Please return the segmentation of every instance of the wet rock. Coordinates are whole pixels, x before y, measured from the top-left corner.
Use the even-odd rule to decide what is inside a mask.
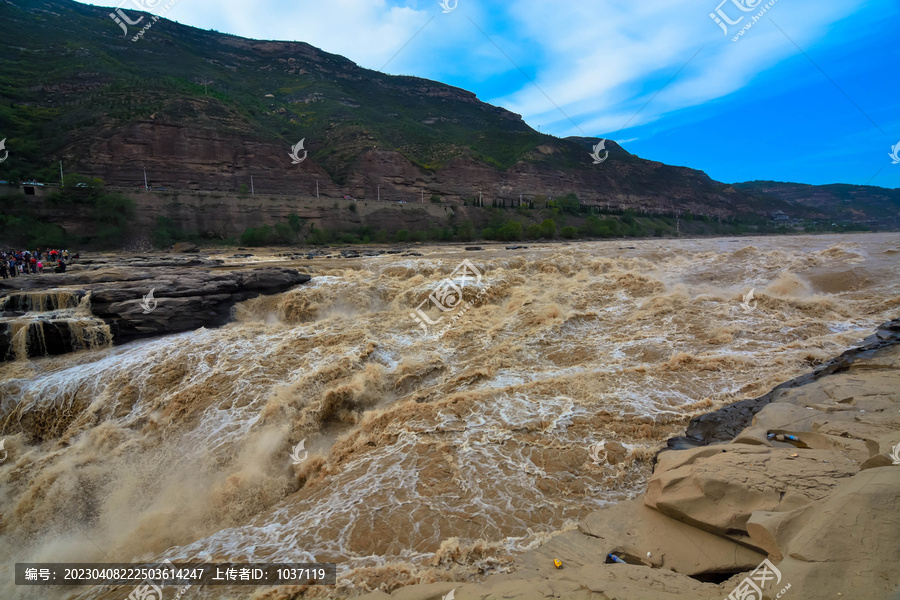
[[[120,343],[143,337],[222,325],[229,320],[233,304],[261,295],[283,292],[310,280],[310,276],[294,269],[274,267],[230,271],[182,268],[160,268],[138,269],[128,266],[74,274],[57,274],[21,279],[28,282],[31,289],[50,288],[45,291],[16,292],[0,299],[0,305],[10,305],[10,315],[25,314],[21,309],[29,310],[31,324],[20,319],[5,321],[0,328],[0,359],[15,359],[14,334],[25,325],[29,326],[27,354],[31,356],[59,354],[81,349],[98,335],[89,316],[44,315],[41,311],[50,311],[62,308],[72,309],[85,294],[90,294],[90,312],[114,342]],[[79,288],[55,289],[65,283],[74,284]]]
[[[850,369],[854,363],[865,360],[881,349],[900,343],[900,318],[878,326],[877,333],[864,340],[860,346],[846,351],[836,358],[829,361],[812,373],[782,383],[766,394],[757,398],[740,401],[692,419],[684,436],[702,444],[730,441],[740,432],[750,425],[753,416],[759,412],[767,405],[779,399],[789,390],[802,387],[829,375]]]
[[[13,292],[0,298],[0,316],[10,316],[14,314],[23,314],[29,312],[42,312],[63,310],[76,307],[85,294],[85,290],[66,290],[62,291],[34,292]]]
[[[196,244],[189,242],[179,242],[173,245],[173,252],[178,253],[190,253],[199,252],[199,248]]]
[[[83,318],[48,318],[33,318],[22,325],[27,331],[19,330],[13,323],[5,322],[0,324],[0,360],[14,360],[19,358],[58,355],[89,348],[106,346],[111,341],[108,328],[99,320],[92,322]],[[18,345],[14,338],[19,338]]]
[[[470,247],[465,247],[465,250],[468,251],[479,251],[483,250],[483,248],[479,246],[468,246]]]
[[[282,292],[310,280],[310,276],[293,269],[272,267],[249,271],[215,272],[192,270],[157,273],[152,277],[138,281],[96,284],[91,290],[92,312],[110,325],[116,343],[141,337],[221,325],[227,321],[233,304],[259,295]],[[146,313],[142,300],[152,290],[156,304],[152,311]]]

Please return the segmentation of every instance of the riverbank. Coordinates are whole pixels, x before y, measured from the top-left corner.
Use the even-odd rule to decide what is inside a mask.
[[[247,281],[273,267],[292,270],[311,279],[284,292],[238,301],[225,323],[60,354],[0,362],[0,431],[8,456],[0,467],[0,559],[0,596],[36,600],[120,600],[133,591],[119,586],[82,590],[13,586],[15,562],[203,561],[336,563],[339,583],[333,587],[191,588],[185,599],[320,598],[351,600],[373,592],[422,595],[416,584],[450,583],[425,592],[436,600],[456,586],[482,584],[473,593],[510,595],[553,585],[561,598],[604,595],[578,592],[607,584],[578,579],[601,567],[617,578],[636,568],[635,597],[654,597],[638,584],[648,576],[666,576],[660,589],[719,589],[725,580],[760,563],[763,552],[732,531],[691,538],[713,558],[742,549],[724,565],[714,564],[679,536],[700,529],[687,523],[670,547],[633,544],[641,530],[624,529],[617,540],[606,522],[646,525],[646,539],[663,545],[665,528],[681,519],[642,504],[657,452],[670,438],[695,431],[691,419],[768,391],[823,366],[900,312],[896,234],[701,240],[652,240],[532,244],[512,250],[497,245],[419,246],[407,253],[306,255],[226,249],[195,254],[82,256],[56,283],[49,274],[15,278],[19,288],[34,277],[35,289],[12,290],[19,319],[58,309],[115,333],[97,314],[116,304],[149,325],[174,306],[168,325],[206,316],[185,299],[214,293],[220,276]],[[602,566],[612,543],[622,561],[663,560],[658,569],[626,564]],[[162,286],[141,274],[155,269],[169,277],[188,268],[191,273]],[[611,513],[595,528],[587,516],[637,506],[642,515]],[[462,291],[440,309],[451,281]],[[537,553],[543,551],[563,562],[560,571]],[[746,428],[736,419],[727,419],[722,430]],[[309,455],[298,465],[295,449],[302,443]],[[534,555],[534,570],[515,561]],[[120,289],[121,301],[110,296],[107,285]],[[72,294],[51,297],[51,287]]]
[[[71,267],[67,273],[22,275],[0,281],[0,361],[64,354],[87,349],[97,349],[138,339],[222,325],[227,322],[236,303],[262,295],[278,294],[309,281],[311,277],[294,269],[272,266],[251,269],[218,267],[225,261],[196,258],[127,256],[111,260],[95,258],[84,259]]]
[[[900,523],[900,386],[900,319],[882,325],[873,337],[809,374],[787,382],[753,402],[745,401],[693,420],[687,431],[695,436],[672,439],[668,446],[682,449],[662,451],[643,496],[592,512],[574,529],[557,533],[541,546],[516,558],[514,573],[489,577],[482,583],[439,582],[401,588],[392,594],[377,592],[362,596],[361,600],[437,600],[455,589],[455,600],[536,599],[555,598],[621,600],[725,598],[737,590],[759,585],[764,598],[844,598],[880,600],[900,597],[899,546]],[[714,434],[727,422],[733,425],[746,422],[735,438],[725,443],[689,446],[717,440]],[[709,440],[697,434],[705,428]]]

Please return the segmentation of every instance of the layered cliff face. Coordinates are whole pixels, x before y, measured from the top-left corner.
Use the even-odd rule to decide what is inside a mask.
[[[5,5],[0,33],[10,49],[0,59],[0,95],[10,114],[3,132],[9,139],[11,177],[56,180],[59,159],[71,170],[100,177],[112,185],[143,186],[145,169],[151,187],[231,191],[252,183],[258,192],[314,195],[317,181],[321,194],[374,199],[379,195],[409,200],[434,193],[451,203],[483,194],[487,201],[575,194],[584,202],[728,216],[754,199],[695,170],[642,160],[607,140],[608,159],[596,166],[589,155],[592,138],[560,139],[535,132],[514,113],[479,101],[471,92],[419,78],[391,76],[358,67],[353,62],[302,43],[254,41],[159,21],[145,38],[133,44],[109,18],[107,9],[60,0],[39,1],[13,0]],[[302,139],[301,162],[296,165],[288,153]],[[37,22],[43,34],[32,35]]]
[[[890,228],[900,227],[900,190],[869,186],[861,186],[844,184],[812,185],[785,182],[763,181],[754,181],[736,184],[735,188],[759,197],[775,199],[788,202],[795,210],[812,209],[823,215],[829,215],[838,220],[864,222],[877,221],[881,227]]]

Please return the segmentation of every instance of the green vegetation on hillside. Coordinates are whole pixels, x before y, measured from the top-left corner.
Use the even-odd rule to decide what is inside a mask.
[[[107,191],[100,179],[71,174],[66,179],[66,186],[45,197],[28,196],[20,193],[7,195],[0,199],[0,227],[3,242],[22,248],[83,246],[97,248],[113,248],[120,247],[129,231],[129,225],[134,209],[134,201],[120,193]],[[56,212],[90,208],[95,231],[89,236],[74,236],[65,231],[63,227],[44,216],[47,211]]]
[[[242,231],[235,244],[352,243],[369,241],[562,239],[780,232],[765,216],[778,209],[804,221],[810,231],[858,229],[872,214],[890,224],[897,223],[898,193],[862,186],[830,186],[839,208],[828,208],[786,197],[800,192],[766,195],[770,182],[731,185],[715,182],[701,172],[639,159],[607,139],[610,161],[594,168],[587,156],[593,138],[557,138],[534,131],[515,114],[481,102],[470,92],[416,77],[392,76],[358,67],[350,61],[303,43],[249,40],[160,20],[138,43],[129,40],[109,17],[109,9],[62,0],[11,0],[4,4],[0,33],[6,47],[0,58],[0,139],[6,138],[7,159],[0,166],[0,180],[58,182],[61,161],[66,170],[86,163],[112,181],[121,181],[121,163],[136,174],[143,156],[178,155],[174,148],[149,147],[163,142],[154,133],[170,127],[202,132],[200,138],[236,140],[247,146],[292,145],[305,138],[309,156],[326,171],[337,186],[382,175],[359,165],[361,154],[375,148],[397,151],[426,173],[433,173],[453,162],[479,162],[501,171],[524,165],[533,174],[571,173],[574,188],[614,198],[644,198],[660,206],[667,197],[711,213],[740,215],[721,222],[662,214],[589,213],[573,193],[550,200],[540,195],[560,190],[523,190],[534,195],[526,207],[506,207],[507,200],[491,200],[477,219],[427,226],[421,231],[380,231],[359,224],[329,231],[310,226],[294,231],[289,223],[275,223]],[[76,242],[111,248],[128,236],[129,200],[102,190],[50,198],[48,203],[92,206],[93,231]],[[19,199],[3,207],[8,238],[22,241],[72,238]],[[182,151],[203,166],[197,177],[227,182],[222,187],[247,195],[246,164],[235,158],[232,171],[220,177],[221,153],[205,149]],[[158,247],[201,236],[162,216],[148,233]],[[459,197],[442,192],[431,196],[432,203],[454,204]],[[66,189],[82,180],[66,174]],[[237,151],[244,159],[254,153]]]
[[[414,77],[397,77],[359,68],[348,60],[301,43],[283,42],[281,51],[262,50],[266,42],[245,41],[232,36],[198,30],[161,19],[143,39],[132,43],[108,17],[108,9],[50,0],[41,7],[17,0],[5,7],[0,32],[6,48],[0,60],[0,137],[6,137],[10,156],[0,178],[15,181],[30,178],[47,181],[58,180],[56,161],[48,158],[67,153],[67,163],[89,153],[91,142],[128,129],[134,122],[151,120],[158,124],[191,123],[223,133],[235,133],[248,142],[282,141],[287,147],[306,137],[309,154],[342,184],[356,155],[374,147],[396,150],[424,169],[435,170],[464,155],[504,170],[541,143],[552,138],[534,131],[515,115],[476,101],[470,92]],[[41,23],[41,35],[34,35],[36,21]]]
[[[733,235],[786,234],[802,232],[835,232],[866,231],[865,226],[831,224],[823,222],[811,222],[799,229],[777,224],[763,217],[730,218],[721,220],[702,215],[684,214],[677,217],[665,214],[640,214],[633,210],[606,209],[581,205],[573,194],[555,201],[546,201],[545,208],[530,208],[526,206],[511,208],[488,207],[480,210],[485,226],[479,230],[471,219],[450,219],[448,226],[432,225],[418,230],[402,229],[390,231],[369,226],[355,226],[337,229],[320,228],[312,224],[307,228],[290,228],[285,223],[249,228],[234,242],[244,246],[294,245],[343,245],[348,244],[434,242],[466,242],[478,240],[513,242],[524,241],[662,237],[711,235],[724,236]]]

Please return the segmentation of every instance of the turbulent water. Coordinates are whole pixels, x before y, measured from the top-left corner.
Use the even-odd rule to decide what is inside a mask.
[[[25,292],[0,298],[0,331],[9,331],[11,344],[6,354],[19,359],[47,354],[47,335],[65,338],[66,345],[74,350],[97,349],[109,346],[113,340],[108,324],[91,314],[90,297],[82,292],[62,290],[49,290],[40,292]],[[0,355],[0,360],[7,358]]]
[[[656,240],[537,245],[523,250],[420,247],[421,256],[297,261],[313,276],[311,283],[286,293],[241,303],[229,326],[63,356],[11,362],[0,366],[0,422],[8,456],[0,469],[0,597],[125,599],[129,588],[15,588],[11,571],[14,562],[127,562],[139,560],[338,563],[338,586],[300,591],[290,588],[191,588],[183,598],[351,597],[365,591],[445,579],[466,580],[509,569],[514,555],[572,524],[589,511],[642,491],[652,456],[662,440],[681,431],[689,418],[727,402],[759,395],[852,346],[900,309],[900,235],[875,234],[698,240]],[[464,258],[482,273],[481,281],[453,279],[471,306],[447,328],[451,311],[425,334],[410,314],[452,275]],[[620,443],[598,464],[592,461],[590,447],[601,440]],[[293,466],[291,450],[303,440],[308,457]]]

